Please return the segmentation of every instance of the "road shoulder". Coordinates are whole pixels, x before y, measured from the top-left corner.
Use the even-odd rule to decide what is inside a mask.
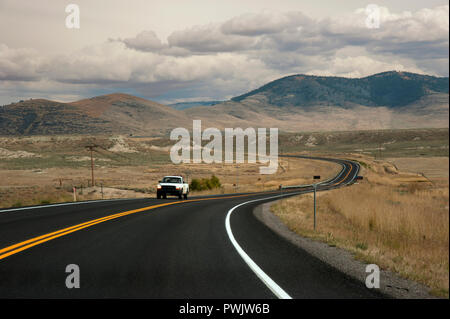
[[[366,264],[355,259],[351,253],[343,249],[337,247],[333,247],[321,242],[302,237],[290,230],[278,217],[271,213],[270,207],[275,202],[269,202],[257,206],[254,210],[254,214],[257,219],[283,238],[317,258],[349,276],[364,283],[368,273],[365,272]],[[393,298],[408,299],[427,299],[436,297],[429,294],[429,289],[425,286],[416,282],[402,278],[398,275],[390,271],[381,270],[380,277],[380,292]]]

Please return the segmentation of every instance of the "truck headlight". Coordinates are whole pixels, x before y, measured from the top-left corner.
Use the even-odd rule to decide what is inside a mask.
[[[157,189],[161,189],[161,185],[157,185]]]

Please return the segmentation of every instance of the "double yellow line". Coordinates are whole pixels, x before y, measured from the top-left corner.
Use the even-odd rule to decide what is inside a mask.
[[[343,182],[349,175],[353,169],[353,164],[350,162],[347,163],[350,164],[350,168],[345,176],[341,180],[337,182],[330,186],[334,186],[339,184]]]
[[[92,220],[59,230],[39,236],[20,242],[4,248],[0,250],[0,260],[46,242],[69,234],[94,225],[125,216],[166,206],[182,203],[218,199],[225,199],[232,198],[255,195],[256,194],[243,194],[245,195],[240,195],[217,197],[198,199],[178,201],[154,205],[110,215],[100,218]]]
[[[235,195],[231,196],[213,197],[198,199],[187,200],[164,203],[127,211],[110,215],[100,218],[92,220],[59,230],[39,236],[20,242],[4,248],[0,250],[0,260],[46,242],[69,234],[94,225],[125,216],[162,207],[181,203],[202,201],[220,199],[225,199],[257,195],[255,192],[251,194]],[[352,169],[350,166],[350,169],[346,176],[334,185],[338,184],[344,180],[349,174]],[[268,192],[263,194],[279,193],[275,191],[276,192]]]
[[[0,250],[0,260],[35,246],[59,237],[61,237],[79,230],[107,221],[128,215],[164,206],[175,204],[181,202],[170,202],[141,208],[124,212],[111,215],[86,222],[69,227],[53,232],[32,238],[4,248]]]

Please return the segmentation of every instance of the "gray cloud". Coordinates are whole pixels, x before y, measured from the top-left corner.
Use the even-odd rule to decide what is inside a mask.
[[[138,50],[142,51],[146,51],[150,52],[159,51],[165,47],[160,39],[159,39],[154,31],[143,31],[133,38],[126,38],[122,40],[118,39],[127,45],[127,47]]]
[[[365,10],[358,10],[345,16],[340,16],[323,19],[311,19],[299,12],[246,14],[218,23],[195,26],[173,32],[167,37],[167,43],[161,40],[155,32],[150,30],[142,31],[133,37],[121,38],[94,45],[66,54],[43,56],[31,49],[14,49],[0,43],[0,81],[11,87],[13,82],[28,81],[28,85],[21,83],[21,89],[51,90],[52,86],[66,89],[73,84],[80,93],[102,87],[111,89],[125,87],[151,97],[157,96],[159,91],[167,101],[172,93],[178,100],[184,93],[189,98],[197,96],[213,96],[217,98],[239,94],[287,74],[302,73],[358,77],[394,69],[448,76],[448,5],[434,8],[395,14],[383,7],[380,29],[368,29],[365,24]]]
[[[272,34],[277,33],[294,28],[305,27],[311,24],[313,21],[300,12],[273,13],[273,12],[266,11],[259,14],[246,14],[230,19],[221,25],[220,30],[225,34],[230,34],[248,36],[255,36]]]
[[[246,14],[228,20],[222,23],[197,26],[173,32],[168,38],[168,44],[164,46],[152,31],[143,32],[134,38],[122,40],[128,47],[143,51],[158,51],[166,55],[185,56],[191,54],[208,54],[222,52],[238,52],[256,56],[260,51],[264,52],[269,50],[276,54],[280,52],[295,52],[301,55],[326,55],[333,54],[338,50],[348,46],[358,46],[365,47],[371,54],[390,54],[406,56],[416,60],[448,57],[448,6],[442,6],[431,9],[423,9],[413,13],[405,12],[398,14],[391,13],[387,8],[380,7],[381,13],[381,27],[377,29],[370,29],[365,25],[366,15],[365,11],[361,9],[344,16],[314,20],[307,17],[300,12],[289,12],[285,13],[265,12],[258,14]]]
[[[31,49],[12,49],[5,45],[0,43],[0,80],[13,81],[31,81],[39,79],[42,73],[43,59],[39,57],[36,51]]]
[[[250,49],[255,44],[255,40],[245,36],[223,33],[218,25],[206,25],[204,26],[196,26],[185,30],[173,32],[168,38],[168,44],[172,47],[184,48],[196,54],[202,54],[214,52],[223,52],[244,51]]]
[[[341,48],[348,45],[357,45],[365,47],[370,52],[376,54],[391,54],[404,56],[417,60],[423,59],[448,57],[448,51],[449,43],[448,39],[449,27],[449,5],[441,6],[431,9],[422,9],[413,13],[409,12],[405,12],[398,14],[391,13],[387,8],[381,8],[381,17],[380,28],[376,29],[368,29],[364,24],[365,11],[359,10],[352,16],[333,19],[327,19],[321,22],[321,35],[338,40]]]

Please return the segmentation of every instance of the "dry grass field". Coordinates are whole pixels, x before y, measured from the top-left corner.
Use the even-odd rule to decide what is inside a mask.
[[[318,194],[317,229],[313,231],[313,203],[311,195],[304,195],[280,201],[272,206],[272,211],[285,222],[289,228],[303,236],[314,238],[352,251],[358,259],[377,264],[382,268],[392,270],[407,278],[421,282],[429,286],[436,295],[448,297],[449,281],[449,199],[448,176],[448,158],[408,158],[379,161],[366,156],[356,155],[352,157],[361,162],[364,180],[352,186]],[[428,172],[429,176],[416,173],[417,172]],[[396,165],[401,166],[405,171],[397,169]]]
[[[448,168],[449,166],[449,157],[432,157],[422,158],[419,160],[416,158],[401,158],[392,158],[386,159],[391,163],[395,165],[400,171],[420,174],[428,178],[432,182],[436,184],[448,184],[449,176]]]
[[[189,180],[196,178],[208,178],[215,174],[220,180],[222,188],[192,193],[199,195],[270,190],[278,188],[280,184],[291,185],[310,183],[313,175],[321,175],[325,179],[335,174],[341,167],[331,163],[298,159],[279,158],[279,169],[275,175],[259,175],[259,164],[188,164],[176,165],[170,162],[168,141],[156,138],[104,137],[60,136],[51,137],[0,138],[0,207],[21,206],[68,201],[73,201],[73,186],[77,188],[77,200],[84,200],[105,198],[127,198],[153,196],[157,182],[165,175],[183,175]],[[92,187],[91,182],[90,155],[84,145],[95,144],[103,147],[94,152],[94,174],[96,187]],[[103,195],[100,189],[103,184]]]

